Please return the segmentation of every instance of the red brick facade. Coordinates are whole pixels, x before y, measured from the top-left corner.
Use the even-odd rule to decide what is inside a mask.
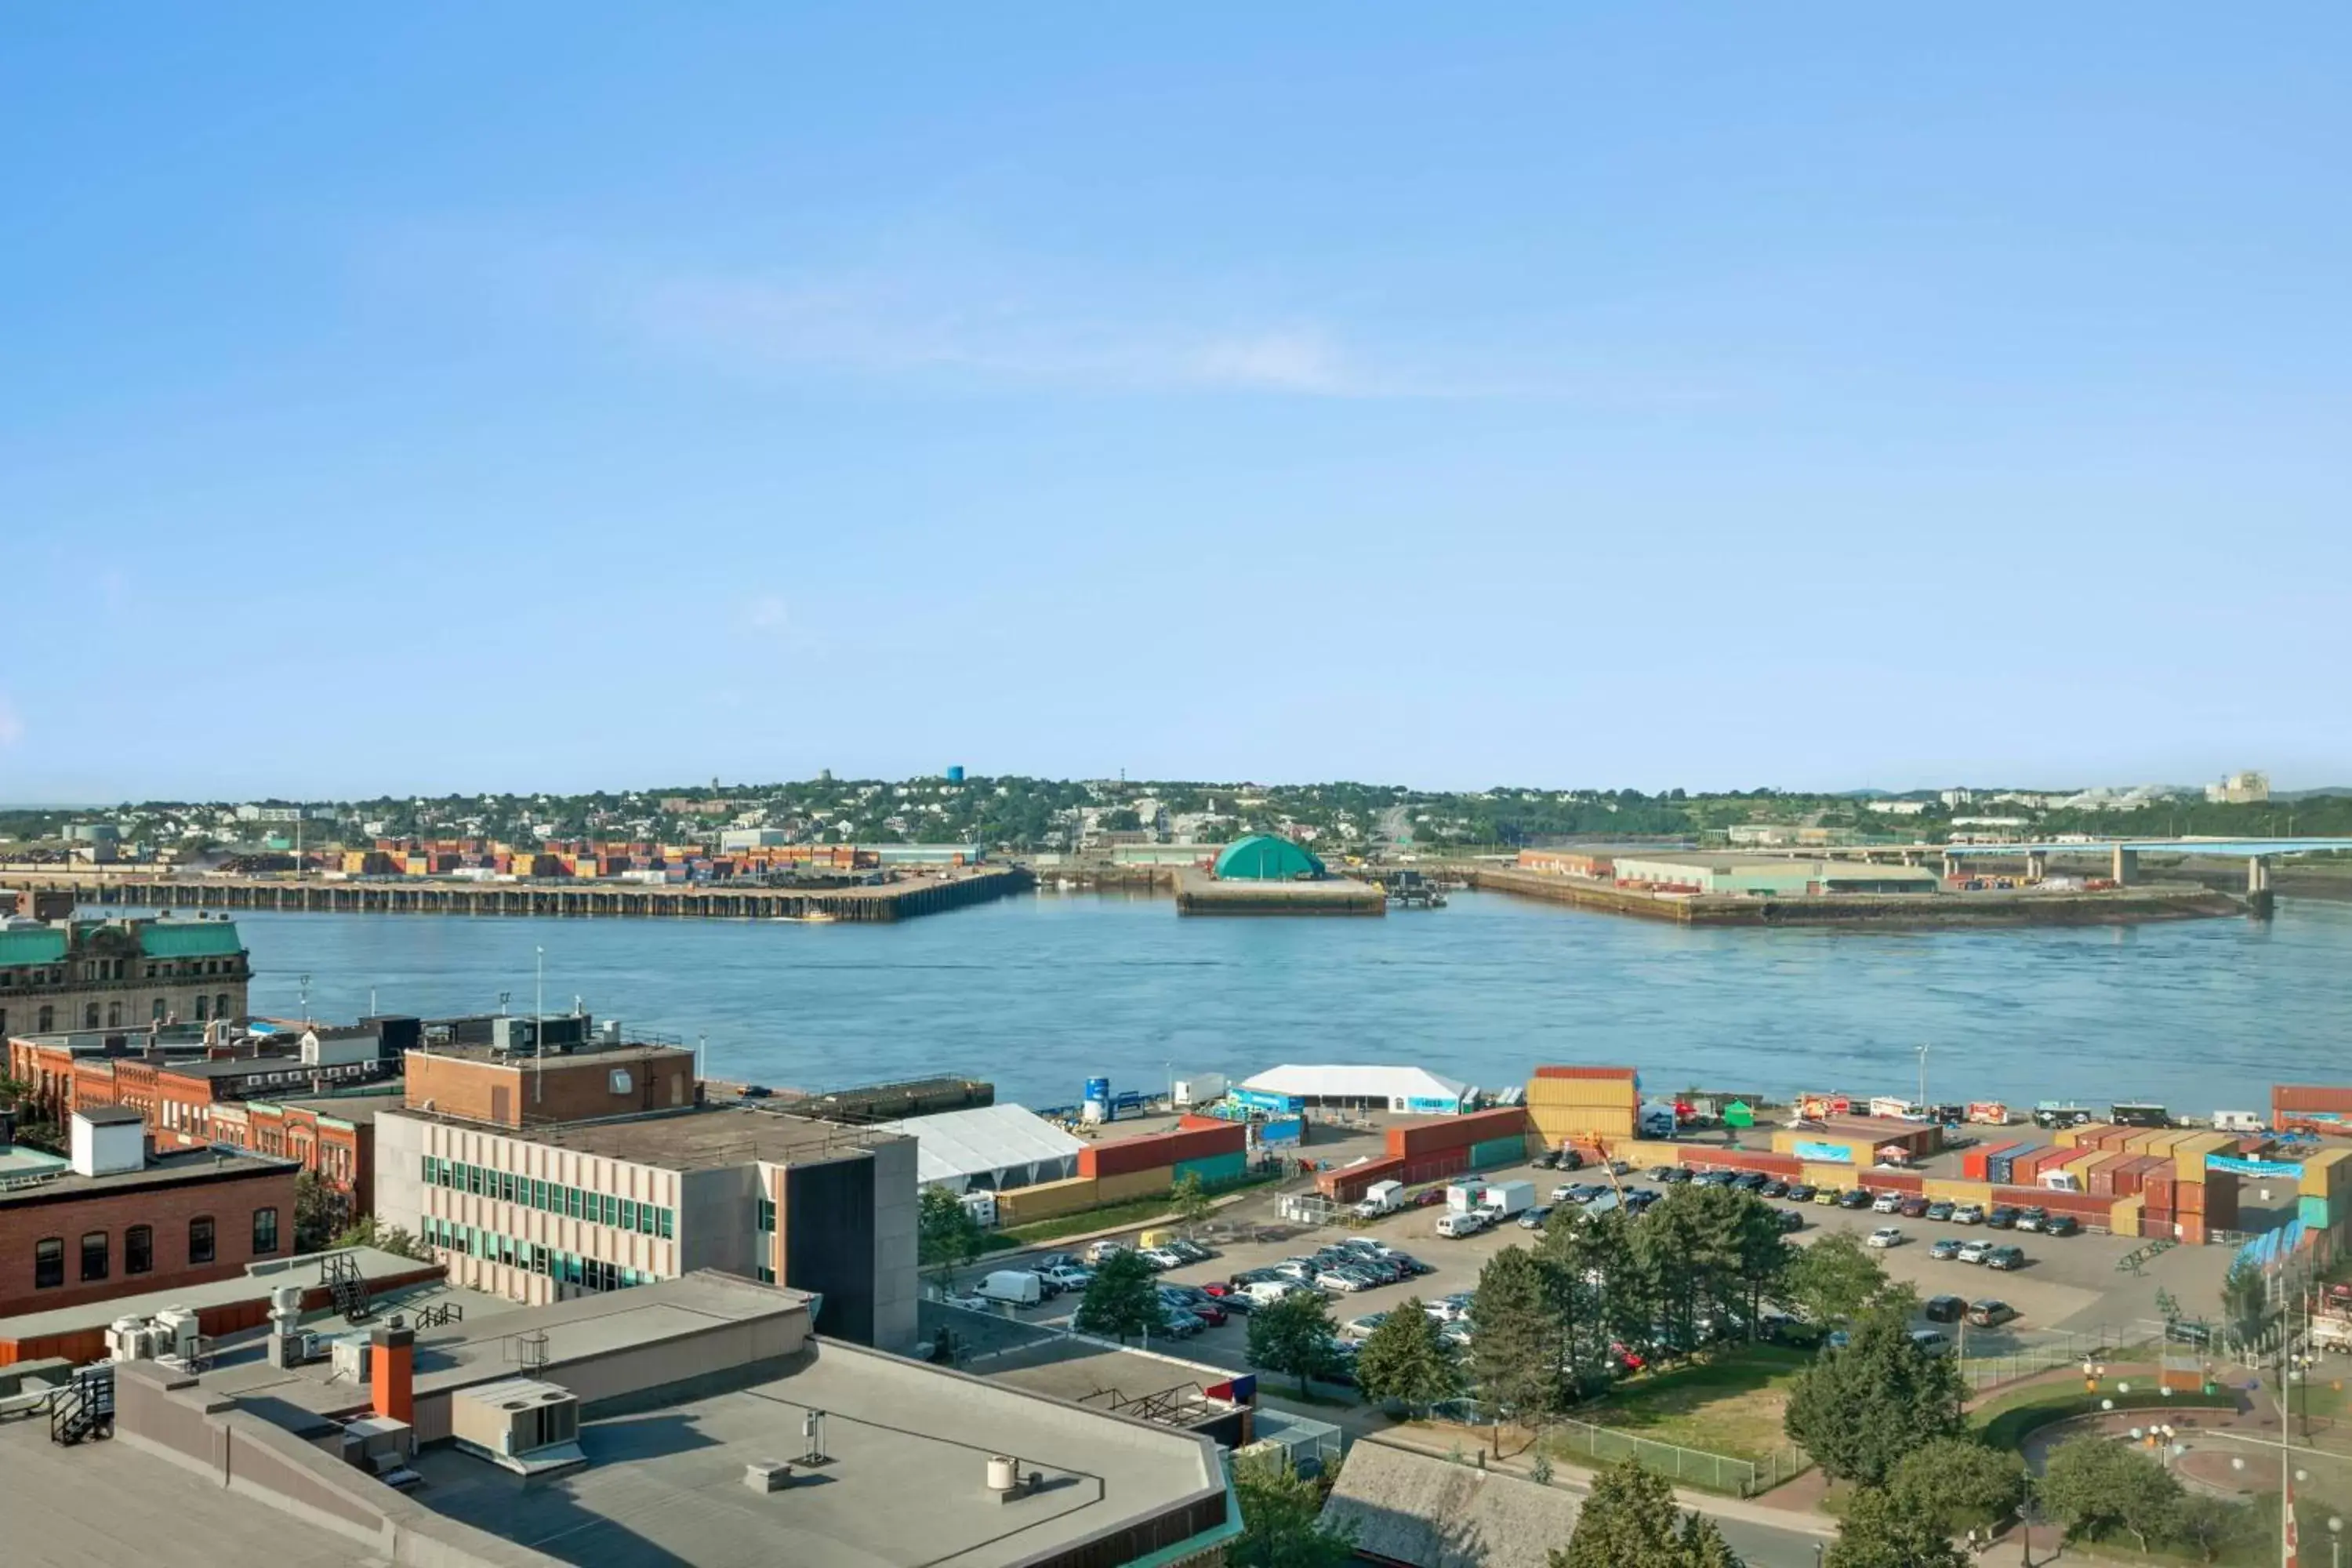
[[[0,1318],[126,1295],[160,1291],[237,1276],[254,1260],[294,1255],[295,1171],[290,1167],[233,1167],[222,1170],[193,1170],[184,1178],[163,1182],[147,1179],[109,1190],[108,1185],[34,1187],[0,1197]],[[63,1279],[57,1285],[37,1286],[40,1242],[50,1237],[61,1243]],[[105,1279],[83,1279],[83,1238],[100,1234],[107,1237]],[[142,1225],[152,1232],[152,1266],[143,1272],[130,1273],[129,1231]],[[191,1221],[208,1216],[213,1220],[214,1254],[209,1264],[191,1260]],[[268,1208],[277,1211],[277,1246],[268,1253],[255,1252],[255,1215]]]
[[[511,1128],[592,1120],[693,1105],[697,1098],[693,1052],[679,1048],[644,1047],[518,1060],[476,1053],[448,1054],[412,1051],[405,1056],[406,1104],[412,1109],[430,1108],[440,1114]]]

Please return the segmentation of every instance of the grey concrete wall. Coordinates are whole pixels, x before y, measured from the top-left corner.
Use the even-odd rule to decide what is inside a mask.
[[[875,1289],[874,1336],[876,1348],[899,1353],[909,1352],[917,1340],[919,1220],[916,1139],[905,1138],[878,1142],[875,1149]]]
[[[677,1220],[680,1272],[709,1268],[753,1279],[762,1259],[757,1245],[757,1205],[760,1194],[758,1165],[750,1163],[730,1168],[684,1173],[680,1179],[680,1201]]]
[[[421,1236],[424,1208],[421,1167],[423,1123],[409,1118],[380,1114],[375,1121],[374,1212],[381,1228],[403,1227],[413,1236]]]

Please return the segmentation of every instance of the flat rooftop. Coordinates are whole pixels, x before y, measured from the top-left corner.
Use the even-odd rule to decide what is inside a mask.
[[[652,1568],[791,1563],[803,1568],[873,1568],[877,1564],[1004,1568],[1198,1500],[1216,1498],[1222,1520],[1224,1482],[1211,1440],[1081,1409],[981,1380],[830,1341],[797,1355],[780,1377],[747,1388],[582,1426],[585,1468],[529,1484],[496,1466],[443,1446],[423,1452],[415,1463],[426,1483],[414,1496],[443,1515],[583,1568]],[[1009,1453],[1045,1479],[1037,1493],[1003,1502],[984,1487],[988,1458]],[[759,1459],[793,1462],[792,1484],[771,1494],[743,1485],[745,1466]],[[803,1468],[805,1416],[822,1410],[824,1463]]]
[[[528,1051],[517,1053],[488,1043],[437,1043],[412,1047],[408,1054],[500,1063],[530,1070],[542,1061],[559,1069],[568,1065],[587,1063],[599,1066],[658,1059],[671,1059],[693,1054],[687,1047],[639,1043],[604,1047],[588,1040],[565,1048],[551,1048],[543,1057]]]
[[[47,1180],[0,1193],[0,1207],[17,1205],[35,1205],[64,1199],[215,1181],[227,1182],[299,1170],[296,1161],[253,1153],[232,1154],[205,1149],[154,1154],[142,1169],[89,1177],[68,1171]]]
[[[988,1381],[1108,1413],[1125,1414],[1179,1427],[1226,1415],[1235,1406],[1232,1401],[1206,1396],[1202,1391],[1229,1381],[1237,1374],[1223,1370],[1143,1352],[1106,1347],[1079,1339],[1055,1339],[998,1353],[981,1368]]]
[[[104,1328],[122,1316],[149,1317],[169,1306],[185,1306],[195,1310],[267,1300],[269,1290],[278,1285],[299,1284],[308,1289],[322,1287],[325,1254],[312,1254],[225,1279],[181,1287],[174,1289],[114,1297],[0,1319],[0,1342],[25,1341]],[[437,1265],[371,1247],[345,1248],[357,1258],[362,1276],[372,1281],[436,1268]]]
[[[93,1564],[141,1564],[142,1568],[216,1568],[224,1563],[268,1563],[274,1568],[362,1568],[376,1560],[352,1540],[221,1487],[216,1481],[121,1441],[86,1442],[68,1447],[50,1442],[47,1419],[30,1417],[0,1424],[0,1516],[7,1520],[7,1561],[41,1568],[82,1568]]]
[[[772,1163],[815,1163],[876,1148],[899,1136],[868,1128],[852,1128],[743,1105],[703,1106],[609,1121],[512,1128],[492,1125],[488,1129],[508,1137],[664,1169],[685,1171],[723,1168],[761,1160]],[[485,1131],[485,1123],[411,1108],[383,1112],[476,1131]]]

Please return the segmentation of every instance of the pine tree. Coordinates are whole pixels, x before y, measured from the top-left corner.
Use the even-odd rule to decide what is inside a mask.
[[[1885,1489],[1867,1486],[1853,1492],[1841,1523],[1839,1537],[1827,1554],[1824,1568],[1967,1568],[1968,1560],[1936,1521],[1923,1515]]]
[[[1247,1331],[1248,1359],[1253,1365],[1297,1377],[1301,1396],[1307,1394],[1308,1379],[1328,1373],[1336,1361],[1335,1331],[1328,1301],[1317,1292],[1297,1290],[1251,1314]]]
[[[1951,1359],[1927,1353],[1910,1339],[1906,1318],[1895,1310],[1878,1309],[1863,1318],[1845,1349],[1826,1351],[1798,1377],[1783,1419],[1788,1436],[1807,1450],[1830,1476],[1883,1487],[1905,1457],[1938,1438],[1957,1436],[1961,1429],[1962,1384]]]
[[[1136,1252],[1122,1249],[1105,1258],[1087,1285],[1073,1323],[1081,1333],[1110,1335],[1123,1344],[1130,1337],[1139,1337],[1163,1328],[1165,1313],[1151,1267]]]
[[[1561,1337],[1548,1269],[1534,1255],[1514,1246],[1493,1256],[1483,1268],[1472,1303],[1472,1371],[1480,1401],[1493,1407],[1495,1452],[1499,1455],[1501,1425],[1507,1415],[1531,1425],[1560,1407],[1562,1382]]]
[[[1694,1514],[1685,1517],[1666,1479],[1629,1458],[1597,1474],[1567,1547],[1548,1553],[1548,1568],[1742,1568],[1713,1521]]]
[[[1392,1399],[1418,1412],[1458,1391],[1462,1378],[1453,1347],[1416,1296],[1391,1310],[1359,1349],[1356,1370],[1359,1388],[1367,1399]]]

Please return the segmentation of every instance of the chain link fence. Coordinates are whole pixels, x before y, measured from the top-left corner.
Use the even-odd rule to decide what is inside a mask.
[[[1811,1458],[1793,1447],[1780,1447],[1756,1460],[1677,1445],[1566,1417],[1548,1419],[1536,1435],[1535,1446],[1540,1453],[1596,1468],[1629,1458],[1677,1484],[1743,1499],[1772,1489],[1812,1468]],[[1430,1411],[1433,1421],[1484,1431],[1495,1425],[1493,1415],[1472,1399],[1445,1401]]]

